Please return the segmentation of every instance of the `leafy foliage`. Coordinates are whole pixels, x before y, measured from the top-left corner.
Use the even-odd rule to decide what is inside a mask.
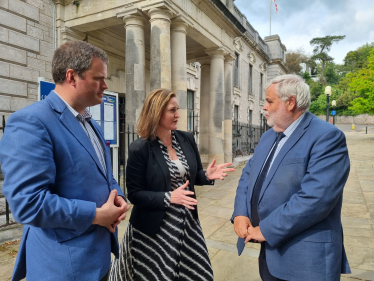
[[[354,92],[355,99],[351,102],[352,106],[348,107],[358,114],[365,113],[374,114],[374,49],[370,52],[370,56],[368,58],[368,66],[356,71],[348,74],[348,76],[351,80],[348,86],[352,92]]]
[[[300,48],[296,50],[291,50],[286,53],[286,65],[291,73],[299,74],[302,69],[300,65],[302,63],[307,63],[308,59],[308,58],[303,49],[301,48]]]
[[[373,114],[374,106],[374,60],[373,56],[374,48],[374,43],[367,43],[354,51],[348,52],[342,65],[336,64],[332,61],[326,61],[324,71],[324,78],[317,81],[310,80],[307,74],[303,74],[304,78],[309,85],[311,94],[312,103],[310,109],[311,112],[317,114],[326,114],[326,97],[324,93],[325,83],[332,86],[332,94],[330,98],[330,102],[335,99],[337,103],[336,110],[338,115],[355,115],[365,113]],[[323,63],[322,61],[315,65],[317,74],[321,75],[323,68]]]
[[[322,66],[320,80],[322,84],[326,84],[326,79],[324,75],[325,68],[326,62],[334,61],[332,57],[328,55],[328,53],[331,49],[332,44],[336,42],[338,42],[344,39],[346,35],[340,36],[330,36],[329,34],[329,36],[313,38],[310,42],[311,45],[314,46],[313,52],[313,56],[311,58],[313,61],[318,60],[322,62]]]

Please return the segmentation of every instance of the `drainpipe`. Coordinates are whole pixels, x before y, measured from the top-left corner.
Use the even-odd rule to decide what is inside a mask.
[[[56,5],[54,1],[52,0],[49,1],[52,3],[53,9],[53,47],[55,51],[56,49],[57,40],[56,31]]]

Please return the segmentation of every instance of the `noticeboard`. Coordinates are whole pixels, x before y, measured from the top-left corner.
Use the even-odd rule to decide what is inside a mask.
[[[102,103],[98,105],[89,108],[90,113],[92,117],[103,129],[104,135],[105,140],[110,142],[111,147],[119,147],[118,135],[119,137],[118,124],[118,94],[113,92],[105,91],[104,94]]]
[[[102,103],[98,105],[88,108],[91,114],[93,119],[101,126],[104,133],[104,137],[105,141],[109,141],[111,147],[119,147],[118,135],[119,137],[118,124],[118,94],[113,92],[105,91],[104,94]],[[55,84],[50,82],[46,82],[43,77],[39,77],[38,80],[39,84],[38,89],[38,101],[45,99],[51,91],[55,89]]]
[[[44,99],[48,96],[51,91],[55,89],[55,85],[54,83],[43,81],[46,80],[42,77],[38,77],[38,101],[40,101]]]

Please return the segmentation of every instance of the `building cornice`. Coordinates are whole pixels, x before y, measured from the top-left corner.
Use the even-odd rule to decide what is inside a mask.
[[[287,67],[282,59],[278,58],[277,59],[273,59],[270,64],[271,65],[277,64],[278,65],[286,72],[284,73],[290,73],[289,69]]]

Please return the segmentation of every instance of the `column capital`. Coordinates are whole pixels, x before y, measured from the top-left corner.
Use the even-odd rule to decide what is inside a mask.
[[[171,27],[171,31],[177,32],[181,32],[187,34],[187,28],[189,25],[182,17],[178,16],[172,20]]]
[[[72,41],[81,41],[85,39],[87,35],[84,33],[77,31],[65,26],[62,26],[61,28],[62,40],[63,42]]]
[[[205,52],[206,53],[212,58],[218,57],[220,58],[224,58],[224,57],[227,53],[228,52],[224,50],[223,47],[216,47],[214,48],[206,49]]]
[[[225,58],[225,63],[232,64],[232,63],[236,58],[236,56],[232,53],[227,54],[224,58]]]
[[[164,20],[170,22],[171,17],[172,19],[173,14],[170,10],[159,8],[153,8],[149,10],[148,14],[150,18],[150,22],[157,19],[160,20]]]
[[[145,27],[146,21],[144,17],[139,15],[135,15],[135,14],[133,15],[127,15],[123,17],[123,22],[125,23],[125,27],[132,26],[136,26],[140,27],[144,29]]]

